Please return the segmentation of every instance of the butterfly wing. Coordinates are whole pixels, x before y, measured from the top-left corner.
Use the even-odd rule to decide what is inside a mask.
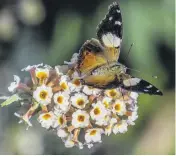
[[[100,44],[98,40],[94,39],[92,39],[87,41],[86,41],[81,48],[79,52],[78,60],[77,69],[81,75],[85,75],[89,73],[94,69],[102,65],[107,63],[107,61],[103,54],[104,50],[104,47]]]
[[[113,3],[113,4],[109,6],[109,10],[107,15],[106,15],[105,19],[102,20],[98,27],[97,32],[97,36],[99,40],[93,39],[89,40],[83,44],[82,48],[80,49],[77,68],[81,75],[88,73],[94,69],[97,68],[102,65],[107,63],[117,61],[120,53],[120,45],[122,37],[122,19],[119,6],[117,3]]]
[[[136,92],[149,94],[152,95],[163,95],[163,94],[160,90],[150,83],[142,79],[138,78],[135,78],[133,77],[125,80],[123,80],[123,83],[121,87],[128,90]]]
[[[122,40],[122,32],[123,28],[122,23],[122,17],[119,5],[115,2],[113,4],[109,6],[109,8],[108,12],[105,17],[98,26],[97,29],[97,36],[100,42],[107,50],[105,51],[105,55],[109,61],[118,61],[118,60],[120,53],[120,47]]]

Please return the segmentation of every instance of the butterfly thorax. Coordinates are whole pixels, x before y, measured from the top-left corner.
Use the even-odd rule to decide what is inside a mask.
[[[91,75],[106,75],[104,74],[109,75],[117,75],[117,76],[121,74],[126,72],[126,67],[123,65],[117,62],[111,62],[113,63],[108,63],[99,67],[95,69],[91,72]]]

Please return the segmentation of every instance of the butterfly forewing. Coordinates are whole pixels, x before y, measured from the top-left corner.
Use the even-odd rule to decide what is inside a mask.
[[[121,87],[128,90],[141,93],[146,93],[152,95],[163,95],[163,94],[160,90],[150,83],[142,79],[138,78],[136,78],[132,77],[132,78],[124,80],[123,81],[123,85]]]
[[[117,4],[119,3],[114,2],[113,4],[109,6],[109,8],[108,12],[105,17],[100,23],[97,28],[97,36],[103,46],[107,47],[106,53],[108,53],[104,55],[109,56],[108,60],[115,60],[117,61],[119,57],[120,51],[120,47],[122,40],[122,32],[123,28],[122,21],[122,17],[119,5]],[[112,47],[115,50],[113,51],[112,52]],[[107,48],[111,48],[110,50]]]

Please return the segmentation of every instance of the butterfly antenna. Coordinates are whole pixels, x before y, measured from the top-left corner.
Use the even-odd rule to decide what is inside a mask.
[[[127,59],[129,55],[134,44],[133,42],[130,47],[128,52],[127,57]]]
[[[140,73],[141,71],[134,69],[126,67],[126,69],[127,69]],[[152,75],[152,78],[157,79],[158,77],[156,75]]]

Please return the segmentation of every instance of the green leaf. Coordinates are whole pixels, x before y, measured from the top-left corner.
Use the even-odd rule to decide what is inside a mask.
[[[21,98],[16,94],[13,95],[7,99],[7,100],[2,103],[1,102],[1,107],[2,107],[12,104],[13,102],[21,100]]]

